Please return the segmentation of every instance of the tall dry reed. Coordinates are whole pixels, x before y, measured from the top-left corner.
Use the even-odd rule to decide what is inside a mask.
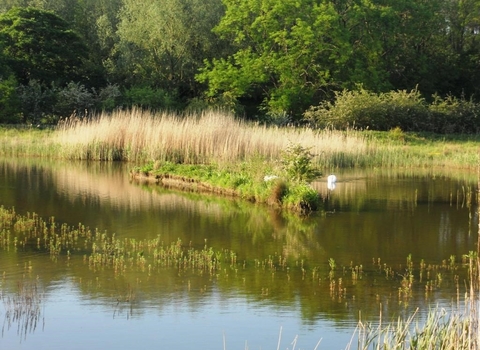
[[[327,159],[339,154],[348,159],[354,159],[366,151],[367,145],[363,137],[336,131],[316,131],[306,128],[283,128],[259,125],[242,121],[224,113],[212,111],[196,116],[182,116],[164,113],[155,114],[140,110],[118,111],[112,114],[102,114],[90,120],[68,120],[59,125],[54,141],[60,144],[64,158],[85,159],[124,160],[135,162],[150,160],[167,160],[184,163],[230,162],[258,156],[267,159],[277,159],[291,142],[307,148],[320,159]]]

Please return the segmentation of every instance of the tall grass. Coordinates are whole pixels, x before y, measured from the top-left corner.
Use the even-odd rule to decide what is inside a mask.
[[[432,166],[475,169],[480,160],[478,149],[480,142],[479,137],[473,136],[466,138],[460,135],[438,137],[434,135],[407,133],[398,128],[384,132],[350,130],[342,131],[327,129],[319,130],[306,127],[286,127],[268,126],[236,119],[232,116],[219,111],[208,111],[198,115],[179,115],[168,113],[155,113],[135,109],[127,111],[117,111],[111,114],[103,113],[89,119],[69,119],[62,122],[53,130],[15,130],[0,128],[0,154],[11,156],[36,156],[82,160],[115,160],[132,162],[137,164],[155,160],[189,164],[224,163],[234,163],[252,159],[270,162],[281,158],[283,151],[293,144],[308,149],[315,156],[312,161],[317,167],[329,169],[343,167],[419,167]]]
[[[215,162],[219,163],[237,161],[259,156],[265,159],[277,159],[290,143],[298,144],[311,149],[312,153],[325,160],[344,151],[347,162],[354,163],[356,158],[366,150],[367,144],[363,137],[343,132],[324,131],[319,133],[307,128],[284,128],[263,126],[242,121],[225,114],[212,111],[196,116],[180,116],[166,113],[156,114],[139,110],[119,111],[111,115],[103,114],[93,120],[69,120],[60,125],[55,136],[55,143],[62,144],[62,154],[63,158],[86,159],[122,160],[137,162],[148,160],[165,160],[181,163],[193,164]]]

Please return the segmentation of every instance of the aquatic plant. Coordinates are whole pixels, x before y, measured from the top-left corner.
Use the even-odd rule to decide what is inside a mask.
[[[42,316],[42,309],[43,295],[37,283],[25,279],[15,283],[16,290],[12,293],[2,289],[0,294],[5,310],[4,321],[2,329],[2,336],[4,331],[10,329],[15,323],[17,326],[17,334],[25,338],[28,333],[32,333],[37,328]]]

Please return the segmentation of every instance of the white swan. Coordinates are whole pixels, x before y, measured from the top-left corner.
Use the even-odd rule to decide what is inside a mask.
[[[336,185],[336,183],[337,179],[335,175],[332,174],[327,177],[327,187],[330,191],[331,190],[335,189]]]
[[[328,176],[327,181],[329,183],[336,183],[337,179],[335,175],[333,174],[332,174]]]

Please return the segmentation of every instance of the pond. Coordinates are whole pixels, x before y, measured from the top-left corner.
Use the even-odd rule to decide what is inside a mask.
[[[213,273],[197,270],[131,265],[119,272],[111,266],[92,267],[87,258],[88,252],[64,251],[53,259],[45,249],[19,245],[0,250],[0,279],[2,333],[0,343],[1,349],[122,349],[133,348],[220,349],[315,348],[319,342],[318,349],[344,349],[352,338],[358,321],[377,322],[381,316],[384,322],[412,314],[418,307],[420,318],[434,307],[454,308],[460,304],[465,293],[466,268],[462,261],[464,255],[475,249],[478,236],[477,175],[468,173],[447,173],[437,170],[347,170],[335,172],[338,180],[332,189],[323,178],[312,184],[322,195],[322,211],[303,217],[236,199],[182,192],[132,181],[127,177],[129,165],[88,162],[68,162],[37,159],[0,159],[0,205],[23,215],[34,212],[46,220],[53,217],[57,224],[82,225],[120,239],[141,241],[159,238],[167,245],[180,239],[182,246],[221,252],[222,266]],[[27,296],[18,307],[19,295]]]

